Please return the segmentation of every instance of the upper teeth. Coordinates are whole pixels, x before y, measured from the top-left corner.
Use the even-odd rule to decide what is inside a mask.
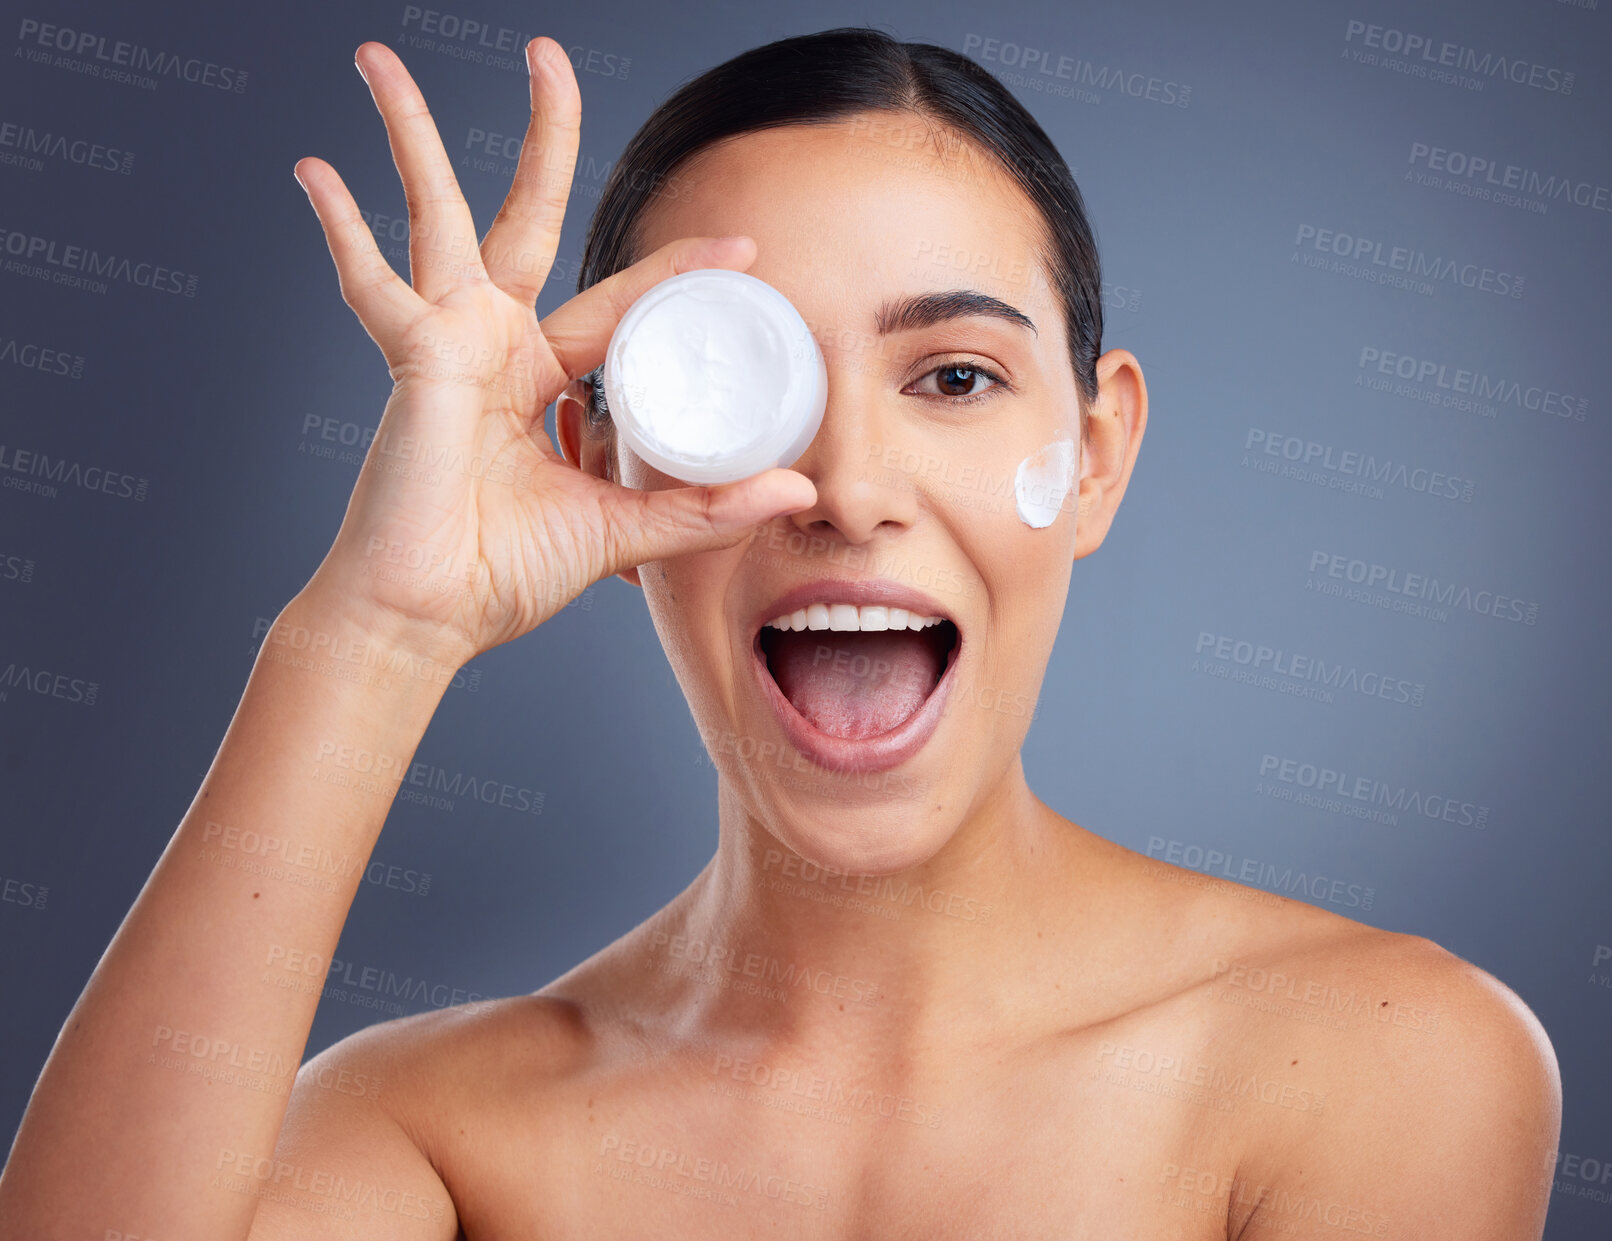
[[[902,608],[878,605],[860,606],[840,603],[830,604],[818,603],[766,621],[766,626],[788,631],[823,630],[848,631],[875,631],[899,629],[919,630],[942,622],[945,617],[919,615]]]

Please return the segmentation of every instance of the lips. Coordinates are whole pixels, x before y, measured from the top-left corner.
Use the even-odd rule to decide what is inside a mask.
[[[962,629],[946,608],[930,596],[897,583],[871,579],[824,579],[802,585],[768,602],[752,619],[751,662],[758,686],[790,743],[824,770],[844,773],[878,771],[898,765],[920,750],[939,725],[963,645]],[[845,630],[858,622],[850,607],[897,610],[913,617],[911,630],[886,624],[884,611],[861,612],[870,628]],[[808,612],[819,627],[802,633],[786,619]],[[918,617],[939,617],[939,623],[920,627]],[[766,623],[783,619],[783,629]],[[835,623],[823,629],[829,615]]]

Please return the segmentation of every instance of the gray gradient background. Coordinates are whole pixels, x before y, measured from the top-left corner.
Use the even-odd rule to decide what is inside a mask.
[[[1594,964],[1597,946],[1612,944],[1605,780],[1609,245],[1612,214],[1556,201],[1541,215],[1406,182],[1410,144],[1422,141],[1604,186],[1612,184],[1612,4],[1163,3],[826,4],[799,11],[720,3],[564,5],[466,0],[443,11],[631,61],[626,73],[583,72],[584,154],[601,176],[580,174],[561,256],[538,313],[566,300],[603,169],[673,86],[740,50],[791,33],[861,23],[960,49],[974,34],[1191,86],[1185,108],[1100,90],[1096,104],[1018,89],[1075,169],[1096,227],[1112,297],[1104,345],[1135,351],[1150,383],[1151,425],[1117,524],[1099,554],[1079,564],[1024,760],[1033,789],[1068,817],[1136,849],[1159,837],[1373,889],[1371,909],[1317,900],[1346,916],[1430,937],[1514,987],[1551,1032],[1566,1086],[1563,1154],[1612,1161],[1612,963]],[[347,307],[292,163],[311,153],[333,162],[367,211],[406,215],[379,118],[351,59],[364,39],[391,42],[417,77],[456,159],[472,127],[519,136],[527,120],[525,75],[408,45],[402,3],[6,7],[0,18],[0,119],[136,153],[128,176],[47,158],[39,170],[0,164],[0,227],[163,263],[199,277],[193,299],[116,283],[102,296],[0,271],[0,336],[84,357],[79,380],[0,362],[0,442],[148,478],[143,503],[66,487],[53,499],[0,489],[0,660],[98,682],[94,707],[9,688],[0,704],[0,878],[49,890],[44,906],[0,899],[0,1131],[10,1136],[55,1033],[192,797],[244,687],[260,618],[272,618],[316,566],[337,528],[357,467],[308,455],[307,414],[373,427],[390,387],[383,361]],[[715,846],[714,775],[636,590],[611,579],[529,637],[483,656],[445,697],[417,756],[443,768],[542,792],[542,813],[396,805],[375,858],[431,877],[428,894],[364,883],[339,948],[343,960],[486,996],[531,991],[628,929],[685,886]],[[240,95],[168,79],[152,92],[30,62],[16,53],[27,16],[248,70]],[[1258,473],[1241,464],[1251,426],[1476,479],[1470,504],[1391,487],[1377,500]],[[1421,708],[1345,692],[1328,705],[1193,671],[1198,634],[1222,634],[1424,683]],[[1294,236],[1306,222],[1524,275],[1520,300],[1441,283],[1430,297],[1296,264]],[[1351,62],[1345,25],[1357,18],[1575,72],[1571,95],[1492,80],[1476,92]],[[1535,625],[1457,611],[1439,623],[1307,591],[1317,549],[1535,601]],[[1391,826],[1256,793],[1263,754],[1296,758],[1489,808],[1484,830],[1405,812]],[[1585,397],[1583,422],[1503,404],[1491,419],[1357,386],[1366,345]],[[1558,1241],[1612,1232],[1612,1203],[1583,1198],[1559,1169],[1547,1235]],[[310,1053],[387,1013],[327,1000],[313,1029]],[[484,230],[510,176],[463,166],[460,181]]]

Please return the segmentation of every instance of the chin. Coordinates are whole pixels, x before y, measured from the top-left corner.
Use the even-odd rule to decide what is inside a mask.
[[[756,819],[772,839],[761,847],[781,847],[826,870],[850,874],[885,875],[903,872],[927,863],[950,842],[959,824],[936,816],[928,797],[906,802],[872,798],[831,799],[791,793],[760,809]]]

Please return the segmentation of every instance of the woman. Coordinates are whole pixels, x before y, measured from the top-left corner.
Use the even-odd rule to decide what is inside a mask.
[[[200,792],[71,1015],[38,1083],[0,1186],[4,1237],[426,1239],[583,1236],[1540,1237],[1560,1114],[1556,1063],[1539,1022],[1504,985],[1434,945],[1136,855],[1062,818],[1028,790],[1019,756],[1075,563],[1101,545],[1134,467],[1148,409],[1141,367],[1125,350],[1102,351],[1098,261],[1077,189],[1042,130],[985,71],[954,52],[841,29],[770,44],[680,88],[631,142],[599,204],[576,297],[539,322],[532,307],[553,262],[578,144],[579,90],[562,50],[546,37],[529,45],[533,115],[510,196],[481,244],[419,91],[386,46],[366,42],[357,59],[385,119],[410,206],[412,288],[389,270],[334,169],[313,158],[297,164],[352,306],[386,358],[396,385],[331,552],[278,620]],[[527,633],[607,573],[638,584],[719,772],[720,847],[703,873],[657,915],[535,994],[380,1023],[331,1047],[297,1072],[329,959],[392,795],[452,672],[480,652]],[[618,445],[590,374],[630,302],[674,272],[711,266],[751,271],[790,297],[821,341],[831,379],[822,431],[794,465],[720,488],[683,487]],[[358,858],[324,889],[237,865],[250,834],[294,876],[310,857]],[[555,401],[558,453],[541,431]]]

